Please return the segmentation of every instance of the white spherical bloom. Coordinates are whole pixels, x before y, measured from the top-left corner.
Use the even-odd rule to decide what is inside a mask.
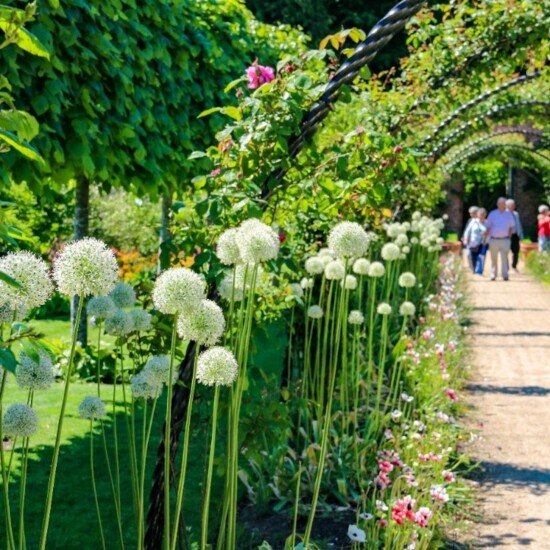
[[[383,277],[385,273],[385,269],[384,265],[380,262],[372,262],[369,267],[369,273],[368,273],[370,277],[374,277],[376,278]]]
[[[402,260],[406,259],[406,257],[407,257],[405,253],[401,253],[399,257]]]
[[[3,434],[14,437],[18,436],[23,437],[28,437],[34,434],[37,430],[38,417],[36,413],[32,408],[25,404],[17,403],[9,406],[6,410],[3,420]]]
[[[367,233],[358,223],[352,222],[341,222],[331,229],[328,238],[329,249],[333,250],[337,257],[342,258],[356,258],[365,254],[369,245],[369,237]]]
[[[325,275],[326,279],[331,280],[339,280],[344,279],[345,275],[345,267],[343,263],[339,260],[331,260],[325,268]]]
[[[214,302],[210,300],[202,300],[193,310],[189,310],[180,314],[177,321],[177,328],[180,338],[196,342],[200,345],[212,346],[218,342],[223,334],[225,327],[225,321],[222,309]]]
[[[135,309],[128,312],[132,322],[132,330],[140,332],[149,330],[152,325],[152,315],[148,312],[142,309]]]
[[[115,304],[119,308],[126,308],[134,306],[136,299],[136,294],[134,288],[130,285],[123,282],[118,282],[115,286],[111,291],[109,295]]]
[[[156,399],[162,394],[162,383],[154,382],[142,372],[132,377],[130,381],[131,389],[134,399],[139,399],[141,398],[146,400],[151,399]]]
[[[198,358],[197,367],[197,380],[201,383],[208,386],[231,386],[238,376],[238,364],[232,352],[226,348],[219,346],[215,346],[201,353]]]
[[[408,246],[403,246],[401,249],[402,254],[406,254],[405,255],[409,253],[410,251],[410,247]]]
[[[400,255],[400,248],[396,244],[392,243],[387,243],[382,247],[381,254],[383,259],[387,261],[392,261],[398,259]]]
[[[377,306],[377,313],[381,315],[390,315],[392,312],[392,308],[390,304],[383,302]]]
[[[229,273],[221,280],[218,286],[218,291],[221,297],[228,301],[240,302],[243,298],[243,291],[242,287],[237,287],[237,283],[235,279],[235,284],[234,286],[233,278],[233,274]]]
[[[385,229],[386,233],[388,237],[392,239],[397,237],[400,233],[400,225],[401,224],[397,223],[386,224]]]
[[[242,260],[237,242],[237,238],[238,230],[235,228],[224,231],[219,237],[216,250],[216,254],[223,265],[234,265],[242,262]]]
[[[0,279],[0,295],[3,303],[7,303],[13,310],[29,309],[43,305],[51,295],[53,290],[53,285],[49,276],[47,266],[45,262],[31,253],[24,251],[14,252],[0,258],[0,271],[16,281],[19,286],[13,286]]]
[[[324,254],[326,255],[319,255],[318,257],[322,264],[324,268],[334,260],[332,256],[328,254]]]
[[[109,293],[115,285],[118,277],[118,265],[114,255],[103,242],[92,238],[86,238],[67,244],[54,261],[54,278],[61,293],[68,296],[75,296],[104,295]]]
[[[166,355],[158,355],[150,358],[145,365],[141,373],[144,379],[148,380],[150,384],[154,386],[161,385],[168,385],[170,377],[170,357]],[[172,371],[172,385],[178,380],[178,369],[176,365],[173,365]]]
[[[400,307],[399,311],[402,316],[412,316],[414,315],[416,311],[416,307],[415,306],[412,302],[406,301],[400,305]]]
[[[317,256],[312,256],[305,261],[305,269],[309,275],[313,275],[322,274],[324,270],[324,262],[321,258]]]
[[[369,271],[370,263],[370,261],[365,258],[359,258],[354,262],[353,267],[353,272],[357,274],[358,275],[368,275]]]
[[[134,330],[132,318],[128,313],[122,310],[116,310],[115,313],[110,316],[106,319],[104,324],[105,332],[117,336],[125,336]]]
[[[187,268],[182,267],[168,269],[161,274],[156,281],[153,291],[153,302],[156,309],[162,313],[169,314],[176,314],[188,309],[193,309],[199,302],[205,298],[205,291],[206,285],[204,279],[198,274]]]
[[[253,266],[240,264],[235,267],[235,286],[242,291],[251,289],[254,283],[255,291],[260,287],[265,284],[265,272],[261,265]],[[254,273],[256,270],[256,278],[254,282]]]
[[[395,244],[401,247],[406,245],[407,243],[408,245],[409,240],[406,234],[400,233],[395,239]]]
[[[352,310],[349,314],[348,319],[348,323],[354,325],[359,325],[364,323],[364,316],[362,312],[358,310]]]
[[[300,284],[300,285],[303,290],[310,289],[314,288],[314,279],[305,277],[301,279]]]
[[[356,277],[352,275],[347,275],[341,284],[346,290],[354,290],[358,287],[358,282]]]
[[[279,250],[280,243],[278,235],[271,227],[257,219],[249,219],[241,224],[237,231],[236,239],[240,254],[244,262],[253,264],[271,260],[277,257]]]
[[[436,244],[440,244],[439,245],[443,244],[444,240],[442,237],[437,237],[436,242]]]
[[[299,298],[303,298],[304,296],[304,292],[302,287],[300,283],[291,283],[290,286],[292,296]]]
[[[313,305],[308,308],[307,313],[308,317],[315,319],[319,319],[322,318],[324,313],[322,308],[318,305]]]
[[[90,299],[86,307],[87,311],[89,315],[97,320],[103,320],[112,315],[116,312],[116,306],[113,300],[108,296],[97,296]]]
[[[429,240],[423,239],[420,242],[420,246],[426,248],[430,246],[430,244]]]
[[[18,386],[24,389],[34,390],[47,389],[54,383],[55,375],[52,362],[49,356],[44,353],[39,353],[36,357],[32,357],[23,350],[19,356],[19,363],[16,368],[15,375]]]
[[[405,232],[410,230],[411,228],[411,223],[407,221],[401,224],[401,226]]]
[[[3,303],[5,304],[0,305],[0,323],[10,323],[21,320],[25,317],[26,312],[26,308],[22,307],[15,309],[11,307],[8,303]]]
[[[398,282],[399,286],[403,287],[404,288],[411,288],[415,286],[416,284],[416,278],[414,274],[410,272],[403,272],[399,277]]]
[[[413,244],[418,244],[419,240],[417,237],[412,237],[410,241],[412,245]]]
[[[84,419],[97,420],[102,419],[106,417],[106,410],[104,402],[98,397],[94,396],[88,396],[83,399],[79,405],[78,410],[79,416]]]
[[[329,256],[327,257],[333,258],[334,257],[334,253],[331,249],[327,247],[324,247],[319,250],[318,255],[320,257],[324,257]]]
[[[421,213],[417,211],[415,211],[412,215],[412,220],[419,221],[421,217]]]

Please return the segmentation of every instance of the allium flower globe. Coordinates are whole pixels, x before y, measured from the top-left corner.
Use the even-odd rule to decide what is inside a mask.
[[[200,301],[204,299],[206,286],[204,279],[198,274],[187,268],[172,268],[165,271],[158,277],[153,290],[153,302],[156,309],[162,313],[169,314],[176,314],[189,309],[196,307]]]
[[[125,336],[132,332],[134,328],[132,317],[126,312],[122,310],[116,310],[114,314],[110,316],[106,319],[104,324],[105,332],[120,337]]]
[[[327,280],[340,280],[344,279],[345,275],[345,267],[341,260],[332,260],[325,266],[325,276]]]
[[[238,230],[234,227],[223,232],[219,237],[216,250],[216,254],[223,265],[234,265],[242,262],[242,260],[237,242],[237,238]]]
[[[304,291],[300,283],[291,283],[290,285],[291,295],[296,298],[303,298],[304,296]]]
[[[381,254],[383,259],[387,261],[393,261],[399,259],[400,255],[400,248],[396,244],[392,243],[387,243],[382,247]]]
[[[2,302],[9,304],[12,310],[21,311],[41,306],[49,299],[53,290],[53,285],[49,276],[47,266],[43,260],[26,251],[20,251],[14,253],[10,253],[0,259],[0,271],[16,281],[19,286],[13,286],[0,279],[0,294]]]
[[[254,264],[270,260],[276,258],[279,251],[280,241],[277,233],[271,227],[257,219],[249,219],[241,224],[237,231],[236,239],[240,254],[244,263]]]
[[[108,294],[115,286],[118,275],[118,265],[114,255],[103,242],[92,238],[85,238],[66,245],[54,261],[54,271],[53,275],[59,290],[63,294],[70,297],[75,295],[82,296],[95,296]]]
[[[312,278],[303,277],[300,282],[300,285],[303,290],[311,289],[314,288],[314,279]]]
[[[152,325],[152,315],[148,312],[142,309],[135,309],[128,312],[132,322],[132,330],[140,332],[149,330]]]
[[[24,389],[35,390],[47,389],[54,383],[55,375],[53,365],[49,356],[44,353],[39,353],[37,357],[32,357],[23,350],[19,356],[19,363],[16,368],[15,375],[18,386]]]
[[[118,282],[115,286],[111,291],[109,295],[115,304],[119,308],[126,308],[133,307],[135,303],[136,299],[136,294],[134,288],[130,285],[123,282]]]
[[[322,308],[318,305],[313,305],[308,308],[307,313],[308,317],[312,318],[313,319],[318,319],[322,318],[324,313]]]
[[[108,296],[97,296],[91,298],[86,306],[87,312],[90,316],[96,319],[101,321],[112,315],[116,312],[117,308],[113,300]]]
[[[244,295],[242,287],[237,287],[237,281],[233,282],[233,274],[229,273],[220,282],[218,286],[218,291],[220,295],[224,300],[238,302],[242,300]]]
[[[362,312],[358,310],[352,310],[349,314],[348,319],[348,323],[354,325],[359,325],[364,323],[364,316]]]
[[[377,278],[383,277],[385,273],[385,269],[384,265],[380,262],[372,262],[370,266],[369,267],[369,273],[368,273],[370,277]]]
[[[196,342],[200,345],[211,346],[217,343],[223,334],[225,327],[225,321],[222,309],[214,302],[210,300],[202,300],[195,309],[183,312],[179,315],[177,323],[178,334],[182,339]]]
[[[403,287],[404,288],[411,288],[415,286],[416,284],[416,278],[414,274],[410,272],[405,272],[400,275],[398,280],[399,286]]]
[[[26,308],[22,307],[15,309],[11,307],[9,303],[5,303],[0,306],[0,323],[11,323],[20,320],[24,318],[26,313]]]
[[[208,386],[231,386],[237,378],[238,374],[238,364],[232,352],[226,348],[219,346],[215,346],[201,353],[198,358],[197,367],[197,380],[201,383]]]
[[[364,276],[369,274],[370,261],[365,258],[359,258],[354,262],[353,267],[353,272],[358,275],[362,275]]]
[[[416,307],[413,303],[409,301],[404,301],[400,306],[400,307],[399,311],[402,316],[412,316],[414,315],[416,311]]]
[[[152,357],[148,360],[141,373],[145,379],[146,379],[153,385],[168,385],[170,376],[170,357],[167,355],[158,355]],[[173,384],[177,381],[178,375],[178,369],[173,365],[172,379],[171,383]]]
[[[162,394],[162,384],[157,382],[153,382],[150,378],[145,376],[143,372],[140,373],[131,377],[130,383],[132,394],[135,399],[142,399],[146,400],[151,399],[156,399]]]
[[[29,437],[37,431],[38,418],[36,413],[32,408],[25,404],[19,403],[11,405],[7,408],[3,418],[3,434],[14,437]]]
[[[328,240],[329,248],[334,251],[338,258],[356,258],[364,255],[368,249],[369,243],[369,235],[358,223],[345,221],[340,223],[333,227],[329,233]]]
[[[390,304],[383,302],[377,306],[377,313],[381,315],[390,315],[392,312],[392,308]]]
[[[323,261],[320,257],[316,256],[312,256],[305,261],[305,269],[307,273],[311,275],[315,275],[322,274],[324,270],[325,265]]]
[[[342,282],[342,286],[347,290],[354,290],[358,287],[358,282],[356,277],[352,275],[346,275],[345,279]]]
[[[98,397],[94,396],[86,396],[79,405],[78,410],[79,416],[84,419],[97,420],[102,419],[106,417],[106,410],[104,402]]]
[[[409,240],[406,234],[400,233],[395,239],[395,244],[401,247],[402,247],[408,244]]]

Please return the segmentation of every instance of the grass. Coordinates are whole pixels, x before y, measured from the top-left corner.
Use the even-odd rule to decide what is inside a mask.
[[[526,262],[528,268],[535,277],[546,284],[550,284],[550,253],[531,252],[528,256]]]
[[[62,319],[57,318],[53,319],[35,319],[27,323],[38,332],[44,335],[44,338],[54,343],[61,342],[67,347],[70,343],[70,338],[71,332],[69,319]],[[94,346],[96,345],[98,334],[98,327],[88,324],[88,344]],[[102,334],[102,346],[114,347],[115,337],[110,335]]]

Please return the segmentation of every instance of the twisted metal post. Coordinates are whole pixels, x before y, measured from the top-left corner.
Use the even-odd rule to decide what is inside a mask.
[[[508,81],[475,97],[469,101],[460,106],[435,127],[432,133],[425,138],[419,145],[420,148],[424,148],[430,142],[454,120],[473,107],[493,96],[509,89],[515,86],[521,85],[539,77],[543,74],[542,71],[534,71],[536,72],[526,74]]]
[[[513,102],[492,107],[457,128],[436,144],[431,151],[427,154],[425,158],[430,158],[435,161],[438,158],[449,148],[456,137],[471,129],[477,124],[481,122],[486,118],[491,118],[507,111],[526,107],[530,108],[535,107],[541,107],[550,112],[550,102],[534,100],[524,100],[526,101]]]
[[[357,75],[360,69],[372,60],[378,53],[422,6],[426,0],[403,0],[397,4],[373,27],[364,41],[358,45],[353,54],[338,70],[320,98],[311,108],[303,120],[300,133],[289,145],[289,156],[294,158],[331,109],[333,102],[336,101],[343,85],[352,81]],[[165,445],[164,436],[165,430],[163,426],[162,438],[157,451],[157,461],[153,475],[145,538],[145,550],[157,550],[162,544],[164,513],[164,494],[166,483],[164,476],[164,453]],[[170,456],[173,463],[177,454],[179,439],[183,425],[189,397],[186,383],[191,379],[194,357],[198,351],[194,343],[190,343],[185,356],[179,368],[179,380],[184,384],[177,384],[174,388],[172,406],[172,425],[170,431]],[[262,186],[261,197],[265,198],[270,192],[269,180]],[[281,181],[284,171],[277,174],[277,180]],[[262,208],[266,207],[267,201],[263,201]]]

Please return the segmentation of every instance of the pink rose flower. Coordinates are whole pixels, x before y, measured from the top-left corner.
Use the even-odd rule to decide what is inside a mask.
[[[266,66],[261,66],[256,62],[246,69],[246,75],[248,79],[248,83],[247,87],[252,90],[254,90],[258,88],[264,84],[270,82],[275,79],[274,69],[270,67]]]
[[[430,509],[426,507],[420,507],[415,514],[414,521],[421,527],[427,527],[429,521],[433,515]]]
[[[448,388],[450,389],[447,389],[445,393],[446,393],[447,397],[453,401],[455,401],[458,399],[456,391],[454,389]]]

